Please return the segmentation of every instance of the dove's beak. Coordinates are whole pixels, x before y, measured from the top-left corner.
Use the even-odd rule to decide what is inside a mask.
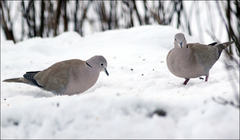
[[[109,74],[106,68],[104,68],[106,75],[109,76]]]
[[[182,49],[182,43],[183,42],[179,43],[179,44]]]

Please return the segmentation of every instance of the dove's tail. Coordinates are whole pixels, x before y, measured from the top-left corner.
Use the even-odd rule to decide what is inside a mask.
[[[219,56],[221,54],[222,50],[223,50],[229,46],[233,43],[234,43],[234,41],[231,41],[223,43],[216,45],[217,49],[218,47]]]
[[[6,79],[2,81],[4,82],[10,82],[23,83],[28,83],[26,79],[22,77],[20,78],[16,78]]]
[[[2,81],[4,82],[10,82],[23,83],[33,85],[40,87],[42,87],[42,86],[38,84],[38,83],[34,78],[35,75],[41,71],[32,71],[30,72],[25,72],[27,73],[22,76],[24,77],[16,78],[6,79]]]

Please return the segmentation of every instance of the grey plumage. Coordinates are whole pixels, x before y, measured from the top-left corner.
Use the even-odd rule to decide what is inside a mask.
[[[89,59],[85,61],[84,61],[77,59],[67,60],[59,62],[54,64],[48,68],[42,71],[38,71],[28,72],[21,77],[19,78],[15,78],[3,80],[3,82],[15,82],[28,84],[33,85],[45,90],[53,92],[55,94],[64,94],[71,95],[81,93],[85,91],[91,87],[95,84],[98,78],[101,71],[103,71],[108,75],[109,75],[107,69],[107,63],[106,59],[102,56],[94,56]]]
[[[168,68],[172,74],[173,73],[176,76],[186,79],[184,83],[182,83],[186,85],[190,78],[194,78],[202,76],[206,76],[205,82],[206,80],[207,82],[209,74],[209,71],[215,63],[219,58],[221,54],[222,50],[226,48],[234,42],[234,41],[227,42],[219,44],[215,43],[215,42],[208,45],[205,45],[197,43],[191,43],[187,44],[187,42],[183,34],[179,33],[175,35],[174,48],[168,53],[167,58],[167,64]]]

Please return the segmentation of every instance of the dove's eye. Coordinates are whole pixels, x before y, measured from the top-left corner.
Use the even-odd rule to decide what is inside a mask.
[[[103,63],[100,63],[101,66],[103,66]]]

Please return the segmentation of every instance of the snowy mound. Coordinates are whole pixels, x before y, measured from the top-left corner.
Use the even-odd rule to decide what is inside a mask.
[[[2,79],[17,77],[21,77],[26,71],[33,71],[42,70],[59,61],[70,59],[80,59],[85,60],[95,55],[102,55],[108,60],[108,66],[109,76],[101,73],[97,83],[91,88],[82,94],[71,96],[56,96],[51,93],[29,85],[14,83],[2,83],[1,102],[1,130],[2,128],[1,138],[178,138],[239,138],[239,109],[229,105],[221,105],[211,99],[219,96],[233,101],[234,90],[231,86],[232,79],[229,79],[223,63],[224,56],[223,54],[210,71],[210,76],[207,82],[197,78],[193,79],[185,86],[182,84],[184,80],[171,74],[167,68],[166,63],[166,58],[167,54],[173,47],[173,43],[174,35],[180,31],[168,26],[144,26],[129,29],[109,31],[94,34],[83,38],[75,32],[66,32],[54,38],[33,38],[16,44],[6,41],[2,42]],[[185,35],[189,44],[190,42],[198,42],[198,39]]]

